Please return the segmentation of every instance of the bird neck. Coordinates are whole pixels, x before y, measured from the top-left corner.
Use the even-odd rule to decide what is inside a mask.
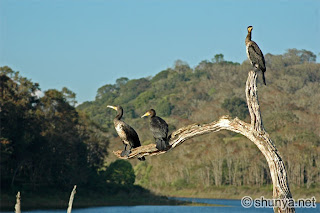
[[[245,40],[246,44],[250,41],[251,41],[251,32],[248,32],[247,36]]]
[[[119,109],[117,114],[115,118],[116,120],[120,120],[122,118],[123,114],[123,110],[121,109]]]

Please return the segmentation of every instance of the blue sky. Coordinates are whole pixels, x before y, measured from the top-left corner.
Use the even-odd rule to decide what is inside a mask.
[[[23,0],[0,0],[0,66],[8,65],[16,71],[20,71],[22,75],[39,83],[43,91],[51,88],[60,89],[65,86],[75,92],[79,102],[94,100],[98,88],[108,83],[114,83],[117,78],[126,77],[130,79],[151,76],[173,65],[175,60],[180,59],[187,62],[190,66],[194,67],[201,61],[206,59],[210,60],[216,54],[223,53],[226,60],[242,63],[246,58],[244,39],[246,35],[246,29],[249,24],[253,26],[253,40],[257,42],[264,53],[282,54],[289,48],[305,49],[316,53],[318,63],[320,56],[320,0],[258,0],[141,0]]]

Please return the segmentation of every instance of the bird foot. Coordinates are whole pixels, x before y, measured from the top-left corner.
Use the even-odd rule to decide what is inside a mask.
[[[120,155],[122,157],[127,156],[128,157],[131,152],[130,150],[123,150]]]
[[[144,156],[140,158],[138,158],[138,160],[143,161],[145,161],[145,157]]]
[[[157,144],[156,147],[158,150],[163,151],[167,150],[168,147],[166,146],[162,146],[164,145]]]

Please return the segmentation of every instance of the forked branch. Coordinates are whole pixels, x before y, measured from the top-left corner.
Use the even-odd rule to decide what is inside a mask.
[[[121,150],[113,152],[119,158],[128,159],[145,156],[150,156],[163,154],[171,150],[180,145],[185,141],[196,136],[220,131],[221,130],[229,130],[244,135],[256,145],[265,157],[268,163],[273,184],[273,199],[281,199],[280,206],[274,208],[274,212],[295,212],[295,209],[290,207],[288,204],[292,197],[289,187],[285,167],[278,151],[263,126],[259,103],[258,100],[256,80],[257,78],[257,73],[251,70],[248,74],[248,78],[246,84],[246,93],[247,103],[251,119],[251,125],[237,118],[232,119],[227,116],[223,116],[217,121],[207,124],[195,124],[180,128],[171,134],[168,151],[160,151],[157,149],[155,144],[151,144],[133,149],[131,153],[128,157],[120,157]]]

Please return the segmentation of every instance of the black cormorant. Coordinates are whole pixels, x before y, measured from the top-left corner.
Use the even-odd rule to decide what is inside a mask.
[[[168,137],[168,124],[161,118],[157,116],[156,117],[156,113],[154,109],[151,109],[145,113],[141,118],[146,116],[150,116],[150,129],[156,142],[156,148],[161,151],[166,150],[169,145],[167,135]]]
[[[141,146],[141,144],[138,135],[134,129],[123,121],[119,119],[121,119],[123,115],[123,108],[120,106],[112,106],[108,105],[107,107],[113,109],[117,111],[117,114],[113,121],[114,121],[114,125],[117,132],[120,138],[124,144],[124,149],[121,154],[122,157],[127,156],[131,153],[131,149],[134,148]],[[142,157],[137,159],[144,161],[146,157]],[[127,146],[131,146],[128,150]]]
[[[245,40],[246,48],[247,55],[250,62],[256,70],[261,70],[264,84],[266,85],[265,76],[266,69],[264,56],[258,45],[253,41],[251,39],[251,32],[253,28],[252,26],[248,26],[247,30],[249,31]]]

